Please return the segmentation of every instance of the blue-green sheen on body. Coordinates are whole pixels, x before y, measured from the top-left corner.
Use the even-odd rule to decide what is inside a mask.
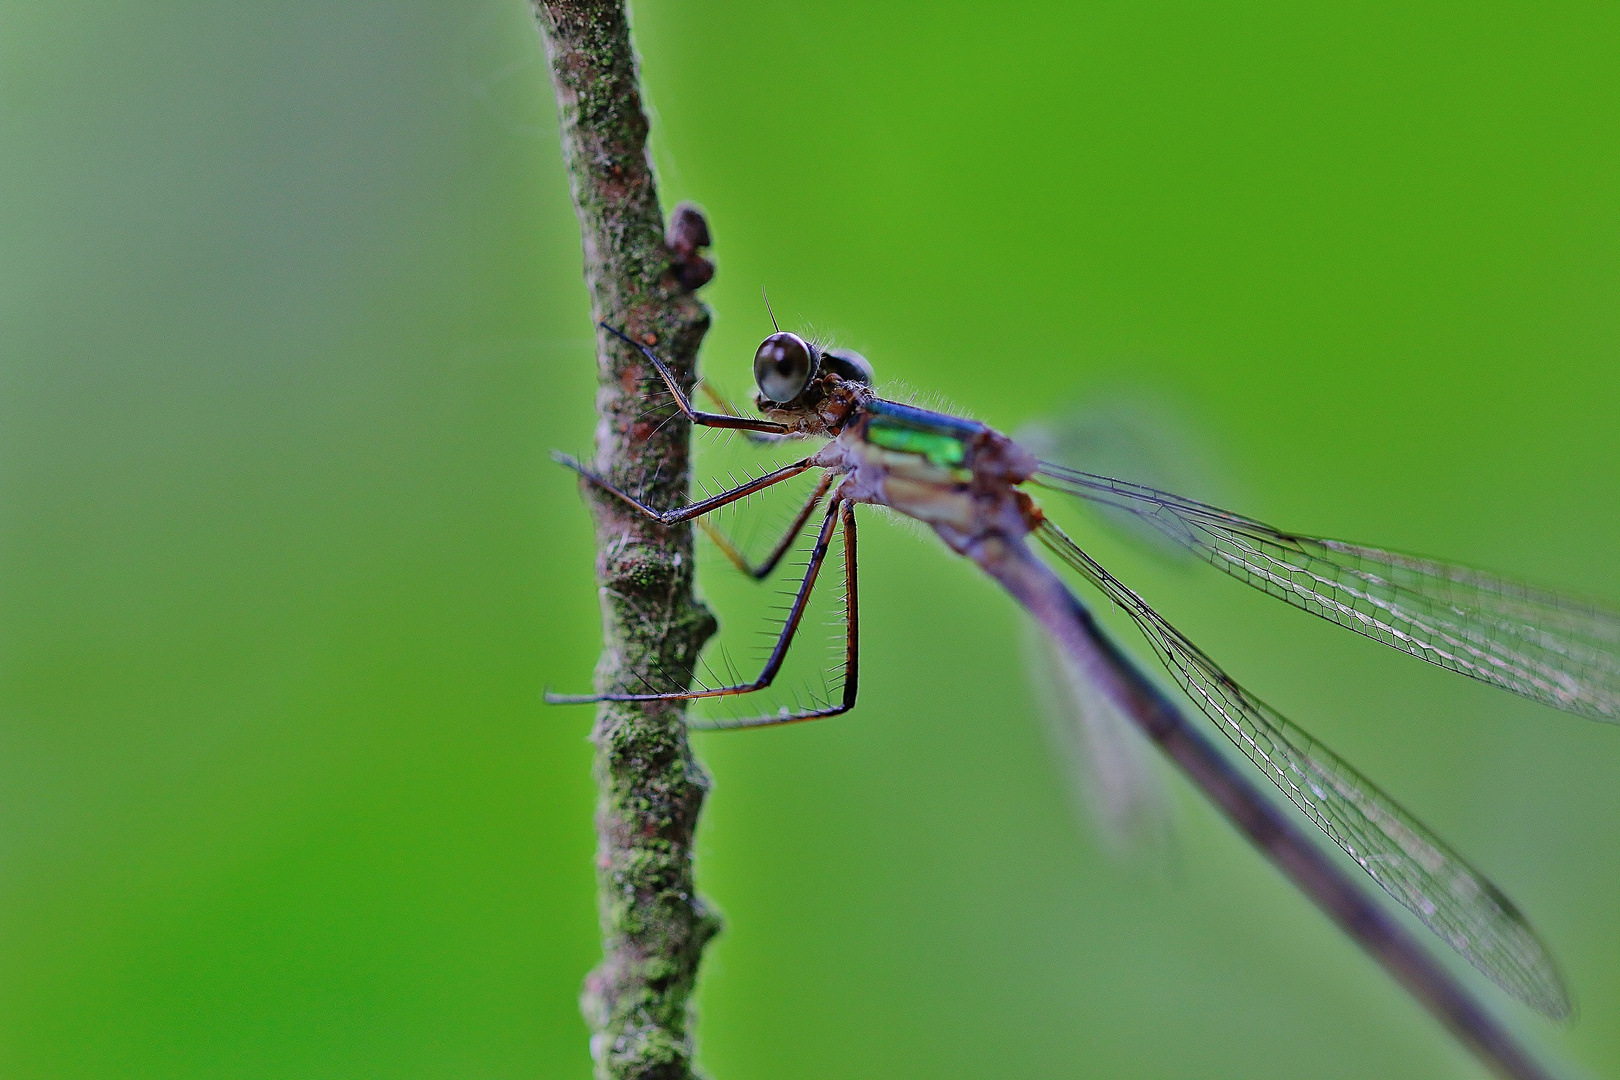
[[[898,422],[880,415],[872,417],[866,432],[867,440],[877,446],[898,452],[919,454],[935,465],[944,466],[962,465],[966,456],[966,447],[960,438],[942,431],[929,429]]]

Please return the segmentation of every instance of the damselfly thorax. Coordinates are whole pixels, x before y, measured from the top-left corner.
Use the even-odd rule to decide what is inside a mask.
[[[982,424],[871,397],[864,403],[859,416],[813,458],[816,465],[845,475],[835,494],[851,502],[883,505],[931,526],[954,550],[972,557],[985,537],[993,534],[1021,540],[1041,520],[1031,498],[1013,486],[1030,478],[1038,466],[1035,458],[1010,438]]]

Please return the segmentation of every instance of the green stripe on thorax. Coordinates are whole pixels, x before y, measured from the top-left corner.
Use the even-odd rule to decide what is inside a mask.
[[[966,447],[962,439],[942,431],[903,423],[882,415],[873,415],[865,432],[867,440],[877,446],[894,451],[921,455],[933,464],[941,466],[959,466],[966,460]]]

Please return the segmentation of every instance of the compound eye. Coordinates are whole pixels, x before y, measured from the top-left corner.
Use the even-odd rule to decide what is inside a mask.
[[[837,375],[842,379],[870,386],[874,378],[873,368],[863,355],[853,350],[841,348],[833,348],[825,351],[822,362],[823,369]]]
[[[792,401],[802,393],[815,373],[816,355],[803,339],[791,332],[777,332],[766,338],[757,351],[754,363],[756,381],[762,395],[770,401],[784,404]]]

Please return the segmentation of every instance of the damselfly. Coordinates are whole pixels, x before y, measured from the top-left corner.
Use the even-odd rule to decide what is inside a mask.
[[[1101,628],[1087,609],[1027,543],[1032,539],[1130,616],[1186,697],[1316,826],[1386,891],[1505,992],[1554,1019],[1570,1014],[1569,996],[1550,953],[1512,902],[1476,869],[1353,767],[1239,684],[1047,518],[1026,488],[1064,493],[1132,515],[1224,571],[1277,598],[1419,658],[1563,710],[1600,720],[1620,722],[1620,616],[1588,603],[1463,567],[1366,546],[1292,533],[1200,502],[1046,461],[985,424],[878,397],[870,364],[855,352],[823,348],[780,329],[763,340],[753,363],[761,418],[696,410],[658,355],[620,330],[602,327],[651,363],[686,418],[698,425],[743,430],[760,439],[826,438],[816,453],[690,505],[660,511],[566,456],[558,460],[651,518],[667,524],[693,520],[792,477],[820,469],[820,480],[765,564],[754,567],[716,533],[731,560],[755,576],[767,575],[825,501],[808,564],[765,667],[754,681],[671,693],[547,694],[551,703],[688,700],[745,695],[768,687],[781,669],[837,530],[842,530],[846,589],[845,674],[840,701],[739,719],[692,721],[694,728],[762,727],[839,715],[855,707],[858,686],[856,505],[885,506],[926,524],[954,551],[973,560],[1028,611],[1076,671],[1148,736],[1275,865],[1490,1067],[1517,1080],[1549,1075],[1420,944],[1205,735]]]

